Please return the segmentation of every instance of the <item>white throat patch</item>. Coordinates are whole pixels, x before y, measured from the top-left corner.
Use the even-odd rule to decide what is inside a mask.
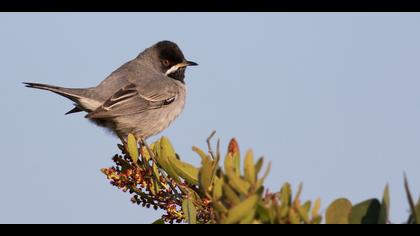
[[[181,66],[182,65],[178,64],[171,67],[171,68],[166,71],[165,75],[167,76],[172,73],[178,70]]]

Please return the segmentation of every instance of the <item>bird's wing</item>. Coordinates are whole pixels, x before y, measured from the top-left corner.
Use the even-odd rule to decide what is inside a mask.
[[[140,87],[133,83],[130,83],[119,90],[102,104],[101,106],[87,115],[87,118],[95,119],[117,117],[117,116],[137,114],[150,110],[160,108],[174,102],[178,95],[178,91],[175,89],[171,89],[160,83],[149,84],[143,85]],[[148,92],[141,93],[146,90]]]
[[[134,84],[141,95],[151,100],[161,100],[171,96],[174,94],[178,93],[178,89],[174,81],[160,72],[156,71],[150,63],[136,60],[133,60],[126,63],[112,73],[95,88],[95,92],[101,97],[103,102],[115,94],[115,89],[121,88],[130,83]]]
[[[142,65],[134,70],[127,79],[129,83],[136,85],[138,91],[141,96],[150,101],[160,101],[165,100],[177,95],[180,91],[179,84],[174,80],[166,76],[162,73],[160,73],[155,70],[150,66],[144,66]]]

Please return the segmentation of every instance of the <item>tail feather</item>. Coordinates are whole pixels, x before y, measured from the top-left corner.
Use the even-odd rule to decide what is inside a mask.
[[[25,86],[29,88],[33,88],[50,91],[65,97],[75,102],[76,102],[82,97],[76,93],[75,94],[75,89],[69,89],[56,86],[49,85],[45,84],[35,83],[24,82]]]
[[[88,111],[92,110],[101,104],[97,101],[94,99],[88,97],[90,97],[88,93],[87,94],[87,89],[76,89],[66,88],[55,86],[45,84],[26,82],[24,82],[25,86],[29,88],[33,88],[38,89],[50,91],[65,97],[71,100],[76,103],[74,108],[65,114],[69,114],[82,111]]]
[[[79,107],[76,103],[75,106],[72,110],[71,110],[64,114],[67,115],[74,113],[80,112],[84,111],[80,108]]]

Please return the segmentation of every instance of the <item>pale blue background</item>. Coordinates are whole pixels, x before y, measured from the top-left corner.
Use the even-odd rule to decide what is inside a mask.
[[[184,113],[163,135],[169,136],[183,158],[198,165],[199,159],[191,150],[192,145],[205,146],[205,139],[214,128],[225,147],[230,138],[236,136],[243,151],[251,146],[256,154],[264,156],[274,164],[267,183],[272,191],[277,191],[283,182],[290,181],[295,189],[300,181],[304,182],[303,199],[322,198],[323,209],[335,198],[346,196],[355,203],[370,197],[381,197],[385,184],[390,183],[392,202],[392,221],[397,223],[406,220],[408,207],[403,188],[403,171],[407,172],[413,193],[418,198],[420,191],[420,14],[408,13],[276,13],[265,14],[237,13],[170,13],[56,13],[0,13],[0,78],[1,82],[0,103],[1,111],[0,148],[0,223],[148,223],[157,219],[160,213],[132,205],[128,195],[111,186],[98,169],[112,165],[111,158],[118,151],[116,147],[117,139],[85,120],[82,114],[63,116],[71,107],[71,102],[54,94],[24,88],[21,81],[32,81],[74,87],[94,86],[123,63],[133,58],[145,48],[160,40],[169,39],[178,43],[188,59],[196,61],[201,65],[187,70],[188,100]]]

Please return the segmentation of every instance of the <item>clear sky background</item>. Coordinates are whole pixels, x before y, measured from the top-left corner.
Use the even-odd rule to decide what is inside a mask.
[[[410,13],[128,13],[0,13],[0,104],[1,108],[0,137],[0,223],[148,223],[157,219],[161,213],[133,205],[130,201],[130,196],[112,187],[99,170],[112,165],[111,157],[118,152],[116,138],[85,120],[82,114],[63,116],[73,106],[70,101],[52,93],[24,88],[21,82],[30,81],[72,87],[86,87],[96,85],[114,70],[159,40],[169,39],[179,44],[187,58],[201,65],[187,69],[188,96],[185,111],[172,126],[159,135],[151,138],[149,143],[164,135],[170,138],[179,154],[186,160],[198,165],[199,159],[190,149],[194,144],[205,148],[205,140],[214,128],[223,143],[223,152],[230,137],[236,137],[243,153],[248,147],[272,162],[273,168],[266,185],[274,192],[286,181],[290,181],[295,189],[300,181],[304,183],[303,200],[321,198],[323,209],[335,198],[346,196],[354,203],[373,197],[381,197],[384,186],[389,182],[391,190],[391,219],[398,224],[408,218],[408,206],[403,187],[403,171],[407,173],[413,193],[417,199],[420,193],[420,14]]]

